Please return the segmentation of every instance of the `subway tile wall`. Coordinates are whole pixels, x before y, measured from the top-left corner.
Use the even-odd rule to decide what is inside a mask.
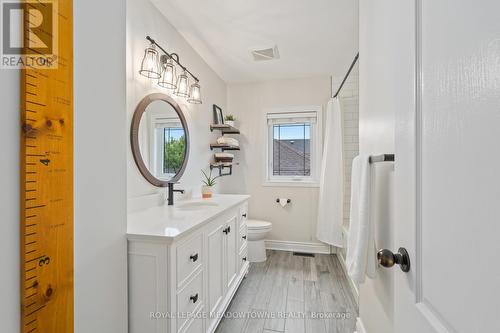
[[[339,95],[342,111],[344,136],[343,134],[344,172],[344,227],[348,230],[350,215],[351,176],[352,159],[359,154],[359,76],[356,65],[341,91]],[[343,77],[334,76],[332,79],[332,88],[335,93],[342,82]]]

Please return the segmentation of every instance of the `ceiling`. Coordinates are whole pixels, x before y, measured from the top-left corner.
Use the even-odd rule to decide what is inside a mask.
[[[358,50],[358,33],[357,0],[213,0],[209,1],[195,0],[151,0],[154,4],[187,41],[216,72],[228,83],[262,81],[275,79],[333,75],[344,75]],[[255,62],[250,51],[257,49],[271,48],[278,45],[280,59]]]

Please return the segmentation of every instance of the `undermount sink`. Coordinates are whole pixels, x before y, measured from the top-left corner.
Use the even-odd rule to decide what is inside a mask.
[[[201,210],[207,208],[213,207],[217,207],[219,204],[215,202],[207,201],[191,201],[193,202],[179,203],[176,207],[177,209],[186,210]]]

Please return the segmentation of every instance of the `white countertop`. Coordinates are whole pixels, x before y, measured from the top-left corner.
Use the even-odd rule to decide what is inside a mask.
[[[201,226],[227,210],[236,206],[249,199],[250,195],[236,195],[228,194],[226,195],[216,195],[210,199],[197,199],[178,201],[172,206],[165,205],[157,206],[134,212],[128,214],[127,229],[127,237],[130,239],[146,238],[147,239],[155,238],[165,241],[172,241],[189,232]]]

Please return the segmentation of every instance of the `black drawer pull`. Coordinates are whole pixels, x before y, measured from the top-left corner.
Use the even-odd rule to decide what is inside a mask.
[[[245,257],[243,257],[242,260],[245,261],[248,259]]]
[[[222,231],[227,235],[229,232],[230,234],[231,228],[229,227],[226,228]]]
[[[241,239],[245,239],[246,241],[247,237],[246,235],[241,237],[243,238]]]
[[[190,296],[190,300],[194,303],[196,303],[198,299],[198,293],[197,293],[194,295]]]
[[[243,216],[241,217],[245,217],[246,218],[247,217],[247,213],[245,213],[241,215]]]
[[[190,260],[192,260],[192,262],[196,262],[198,259],[198,253],[195,254],[190,256]]]
[[[228,228],[224,228],[226,229],[223,229],[223,233],[227,234],[228,232]]]

